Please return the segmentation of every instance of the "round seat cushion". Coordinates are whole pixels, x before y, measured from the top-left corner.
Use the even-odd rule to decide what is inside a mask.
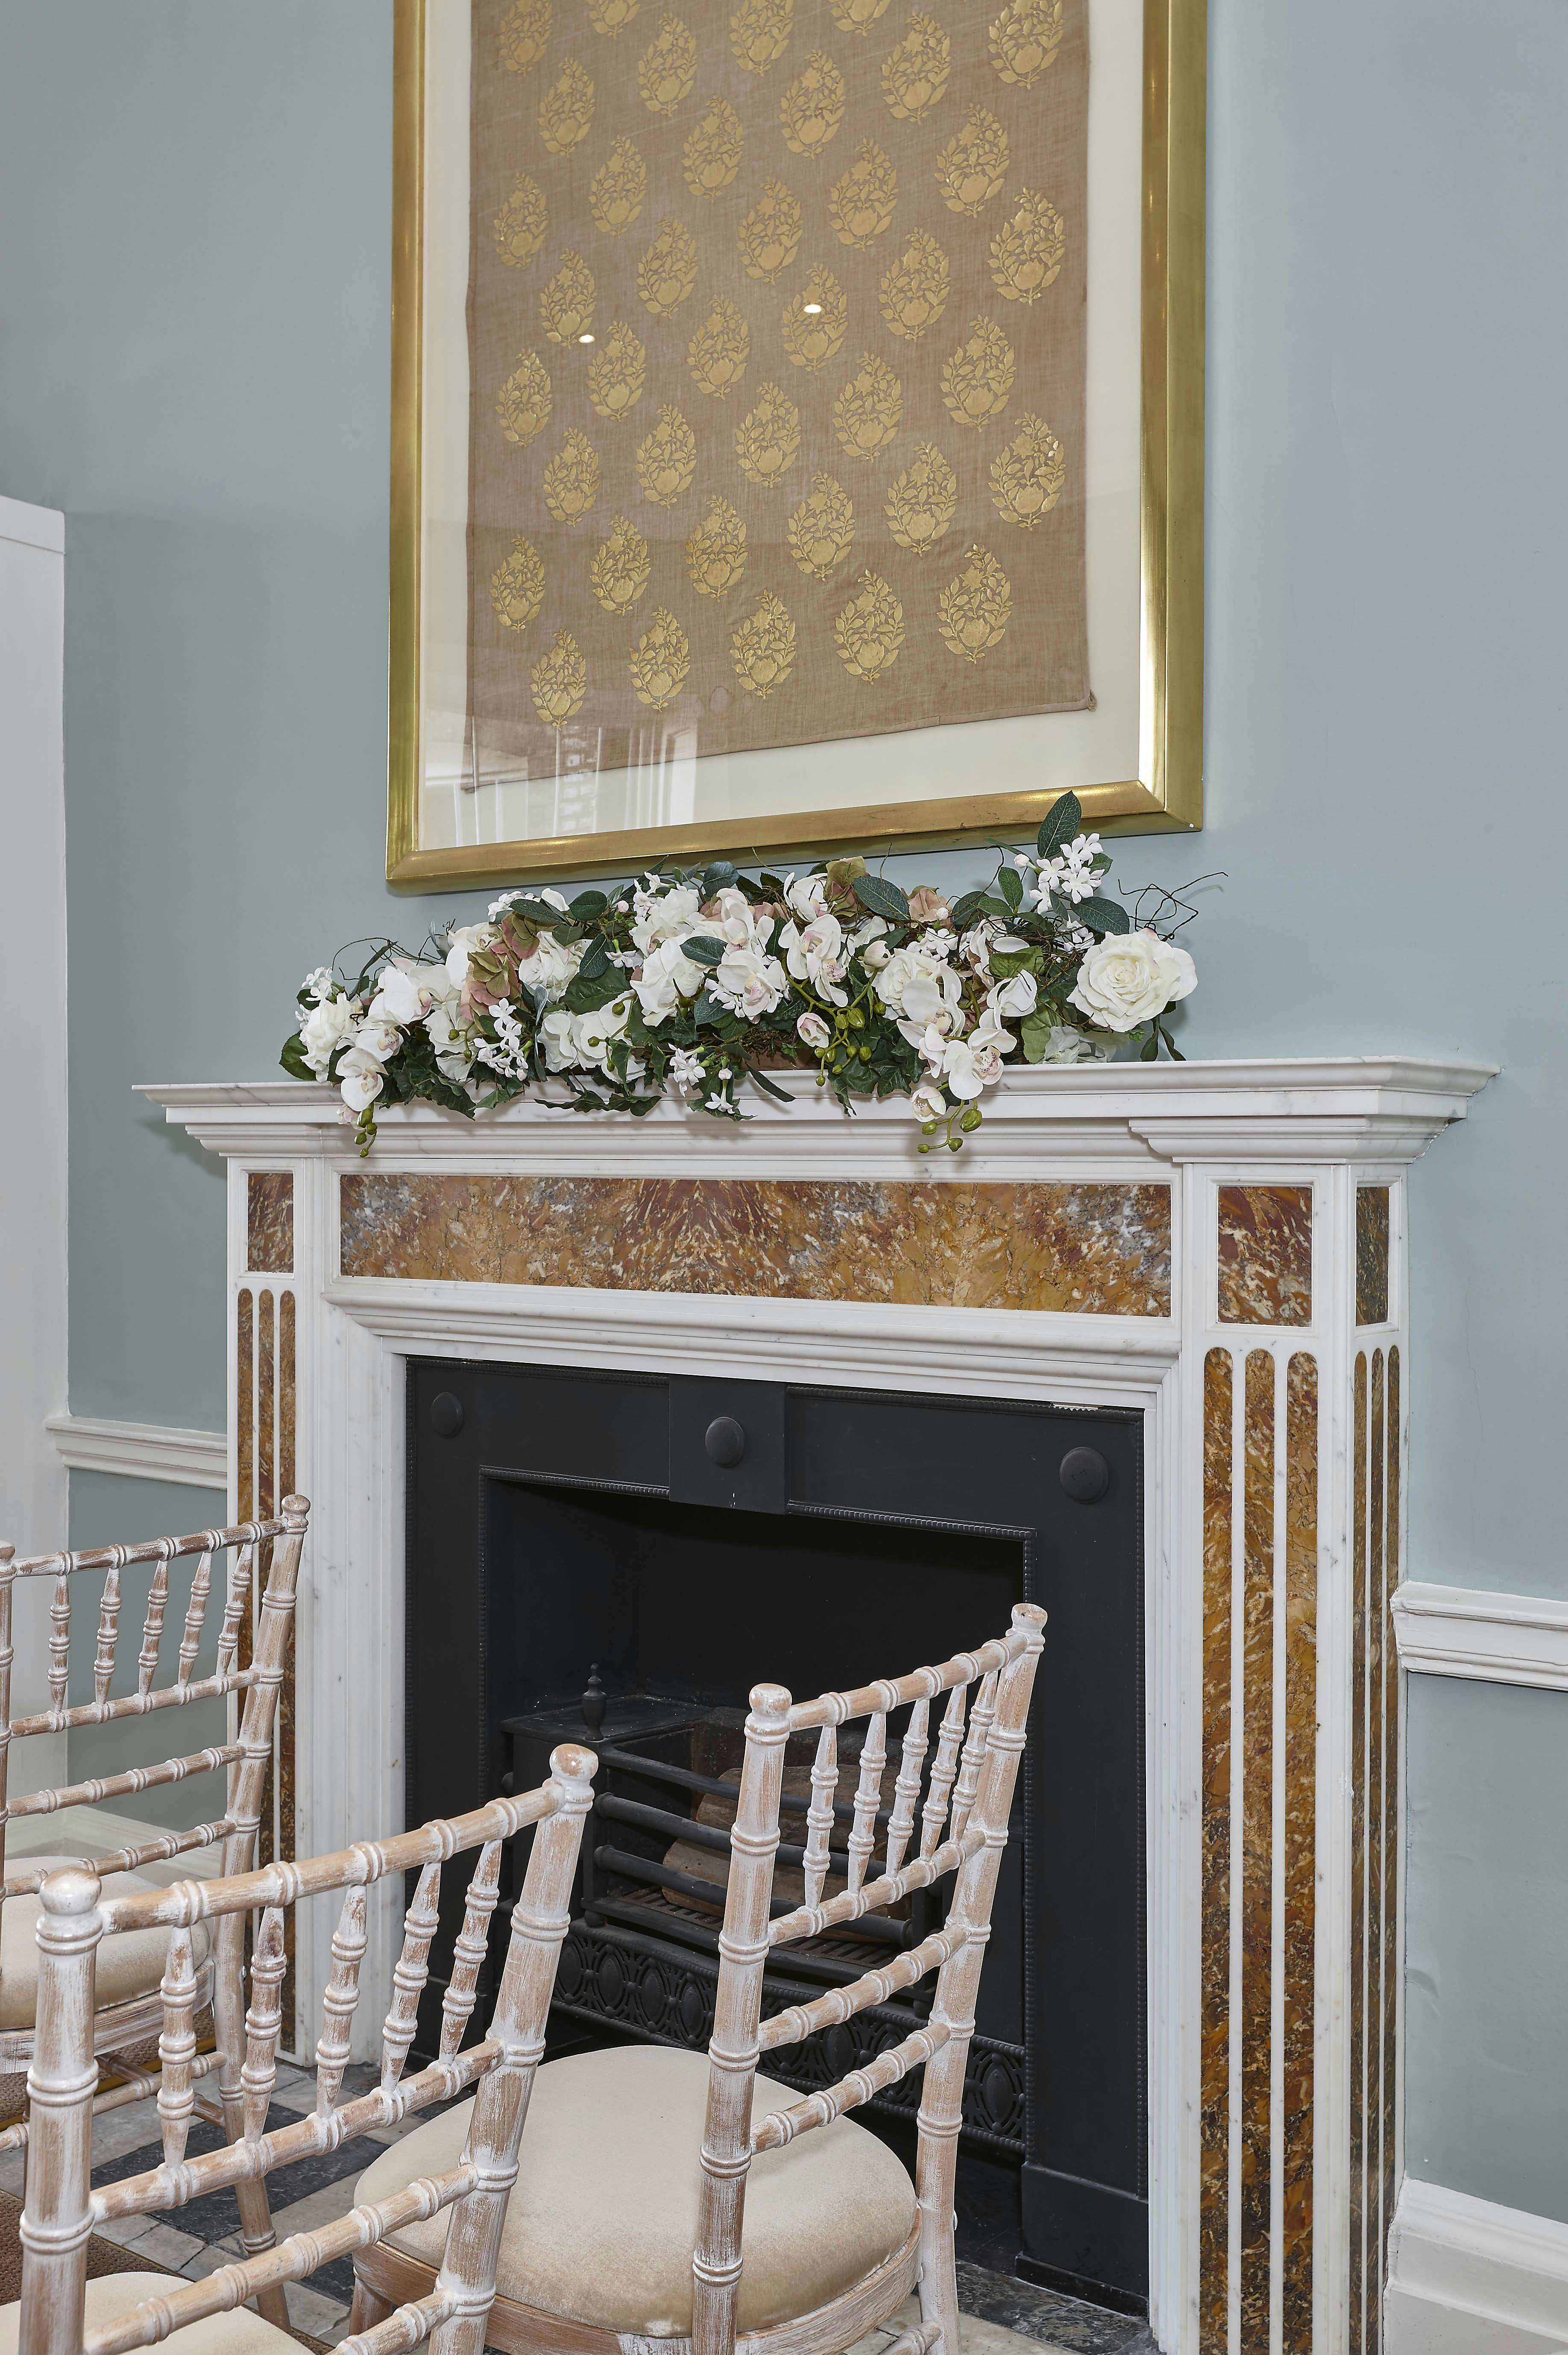
[[[35,1931],[43,1909],[40,1895],[16,1895],[5,1900],[0,1911],[0,2032],[31,2029],[35,2023],[38,1956]],[[156,1993],[165,1966],[171,1932],[160,1928],[115,1934],[101,1941],[96,1960],[95,2003],[99,2011]],[[16,1860],[14,1870],[48,1870],[91,1869],[91,1860],[76,1857],[27,1857]],[[107,1875],[101,1885],[103,1896],[121,1896],[159,1886],[131,1871]],[[210,1945],[206,1925],[198,1925],[192,1939],[197,1967],[205,1960]]]
[[[183,2327],[161,2343],[185,2355],[282,2355],[284,2350],[297,2355],[298,2342],[291,2335],[263,2320],[259,2315],[243,2307]],[[185,2284],[166,2272],[127,2272],[89,2278],[85,2286],[85,2323],[89,2331],[107,2326],[150,2298],[165,2296]],[[0,2355],[16,2355],[19,2334],[19,2302],[0,2307]]]
[[[684,2338],[692,2328],[691,2258],[698,2220],[700,2146],[709,2078],[706,2055],[636,2045],[560,2059],[539,2069],[532,2092],[501,2247],[496,2286],[502,2297],[617,2333]],[[914,2187],[899,2158],[862,2126],[842,2118],[752,2160],[745,2197],[739,2329],[757,2330],[803,2316],[852,2287],[905,2245],[916,2220]],[[458,2163],[474,2105],[470,2099],[398,2141],[357,2181],[355,2204],[381,2200],[413,2179]],[[446,2213],[393,2235],[393,2245],[439,2268],[449,2219]],[[753,2119],[801,2099],[799,2094],[760,2075],[754,2080]]]

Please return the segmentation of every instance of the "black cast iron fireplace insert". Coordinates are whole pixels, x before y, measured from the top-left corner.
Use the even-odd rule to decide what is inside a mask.
[[[459,1361],[411,1360],[407,1384],[407,1818],[411,1824],[539,1779],[555,1741],[589,1740],[603,1759],[551,2018],[551,2052],[630,2037],[700,2049],[709,2034],[727,1847],[748,1689],[765,1678],[801,1698],[943,1658],[1004,1629],[1014,1600],[1040,1602],[1050,1614],[971,2056],[959,2168],[960,2245],[981,2262],[1134,2304],[1147,2296],[1141,1417],[1013,1401]],[[854,1977],[937,1924],[924,1894],[899,1919],[791,1949],[763,1998],[768,2012]],[[923,1988],[769,2060],[769,2072],[805,2087],[826,2083],[908,2031],[931,1995]],[[432,2051],[461,1893],[444,1896],[418,2044]],[[858,2116],[901,2148],[912,2144],[918,2074]],[[780,1875],[798,1870],[809,1754],[788,1760]],[[483,1985],[470,2034],[483,2034],[489,2009]],[[521,1872],[513,1857],[502,1880],[505,1904]]]

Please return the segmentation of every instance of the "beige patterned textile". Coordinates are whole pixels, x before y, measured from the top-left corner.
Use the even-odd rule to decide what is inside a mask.
[[[474,0],[470,287],[470,693],[479,774],[543,777],[666,758],[673,741],[701,754],[884,734],[937,723],[1080,709],[1090,703],[1083,582],[1088,0]]]

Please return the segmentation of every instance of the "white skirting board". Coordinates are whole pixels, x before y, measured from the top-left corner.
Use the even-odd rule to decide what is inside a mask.
[[[1568,2355],[1568,2226],[1407,2177],[1399,2195],[1391,2241],[1391,2271],[1384,2308],[1386,2355]]]
[[[61,1411],[46,1418],[45,1425],[67,1467],[144,1478],[219,1491],[228,1487],[228,1440],[223,1433],[80,1417]]]

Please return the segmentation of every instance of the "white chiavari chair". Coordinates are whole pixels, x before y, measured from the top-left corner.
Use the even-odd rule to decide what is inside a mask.
[[[563,2058],[540,2070],[528,2142],[501,2247],[490,2343],[515,2355],[649,2355],[648,2342],[679,2341],[697,2355],[835,2355],[886,2319],[918,2286],[922,2316],[887,2355],[959,2355],[954,2228],[956,2147],[974,2011],[1045,1615],[1027,1604],[1015,1609],[1008,1635],[933,1668],[800,1703],[771,1684],[752,1689],[731,1857],[712,2037],[707,2056],[645,2044]],[[879,1969],[763,2021],[763,1969],[779,1950],[897,1906],[913,1892],[952,1884],[944,1926]],[[883,2003],[935,1973],[930,2019],[891,2049],[806,2099],[757,2072],[766,2056]],[[422,2222],[385,2238],[355,2257],[357,2326],[424,2292],[442,2264],[441,2226]],[[804,1861],[805,1902],[775,1913],[772,1896],[785,1749],[792,1734],[817,1733]],[[457,2110],[388,2150],[359,2180],[356,2197],[381,2201],[455,2152],[466,2127]],[[895,2153],[846,2114],[923,2067],[915,2181]],[[865,1721],[846,1846],[833,1848],[840,1727]],[[888,1716],[909,1709],[890,1810],[881,1811]]]
[[[395,2355],[430,2337],[434,2355],[482,2355],[506,2210],[538,2063],[596,1759],[590,1751],[564,1744],[551,1755],[549,1780],[534,1791],[382,1841],[365,1841],[330,1856],[111,1897],[88,1868],[52,1874],[40,1892],[38,2036],[29,2077],[34,2116],[23,2218],[20,2306],[0,2309],[0,2347],[17,2355],[123,2355],[171,2337],[178,2355],[260,2355],[297,2342],[244,2305],[418,2220],[441,2221],[444,2262],[421,2297],[345,2346],[348,2355]],[[459,2149],[392,2195],[187,2284],[165,2275],[119,2274],[87,2279],[87,2240],[103,2223],[167,2211],[395,2124],[477,2086]],[[107,1936],[155,1930],[169,1936],[156,2094],[164,2156],[154,2169],[94,2189],[90,2181],[96,1966]],[[227,2147],[186,2155],[194,2103],[190,1983],[193,1938],[205,1924],[243,1921],[261,1908],[243,2031],[241,2132]],[[276,2076],[286,1911],[304,1898],[346,1891],[324,2000],[314,2113],[269,2133],[266,2115]],[[341,2098],[367,1937],[366,1889],[387,1876],[418,1870],[381,2043],[380,2084],[359,2097]],[[405,2072],[430,1960],[443,1860],[477,1851],[443,2009],[439,2058],[411,2073]],[[464,2049],[496,1903],[501,1843],[528,1825],[537,1828],[485,2036]]]

